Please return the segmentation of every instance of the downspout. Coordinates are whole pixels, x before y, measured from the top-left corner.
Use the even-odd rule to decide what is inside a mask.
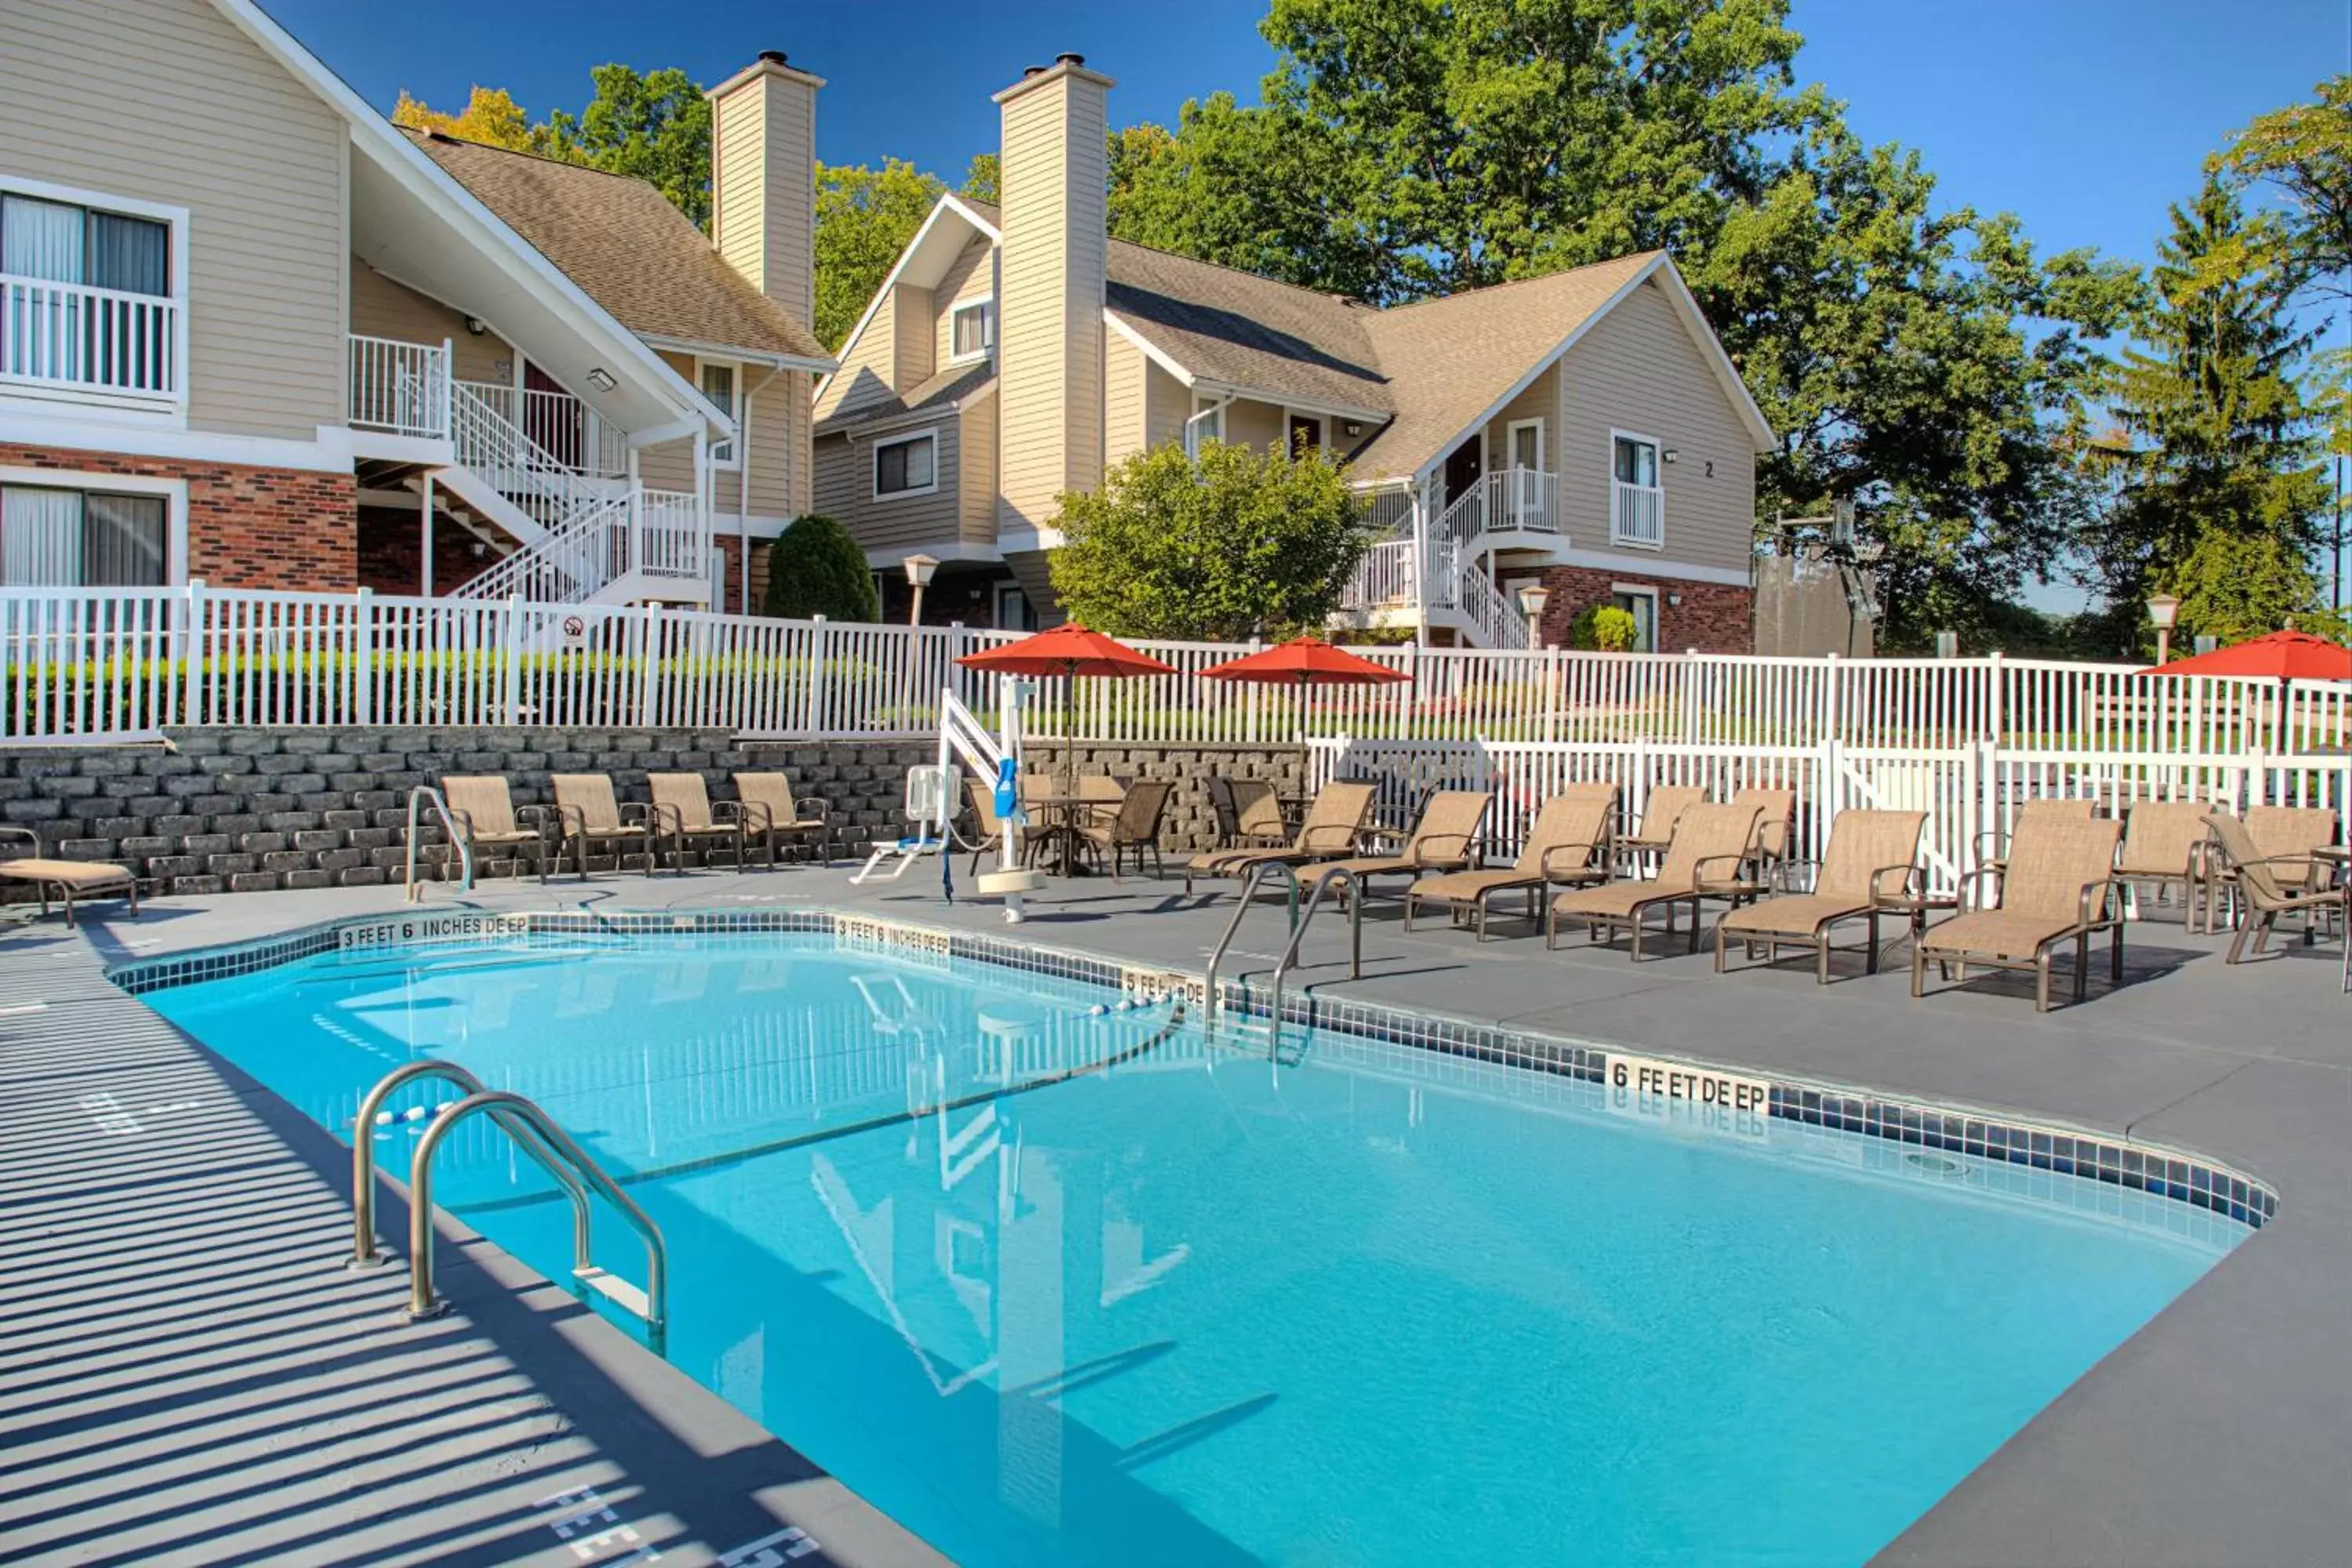
[[[1213,416],[1218,418],[1222,440],[1223,411],[1238,397],[1236,394],[1227,393],[1208,407],[1198,410],[1184,422],[1182,439],[1188,456],[1197,458],[1199,451],[1197,424]]]

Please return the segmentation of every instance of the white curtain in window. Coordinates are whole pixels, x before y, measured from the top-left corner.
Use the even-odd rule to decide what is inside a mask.
[[[167,582],[168,506],[163,497],[90,494],[84,497],[82,583],[89,586],[163,586]]]
[[[26,487],[0,488],[0,586],[78,586],[83,583],[83,496],[78,491]]]
[[[154,221],[100,212],[89,213],[85,281],[96,287],[162,297],[169,292],[168,258],[169,226]]]
[[[58,379],[81,378],[83,300],[81,297],[15,283],[6,287],[5,314],[0,314],[0,367],[11,374]],[[84,280],[86,214],[78,206],[12,195],[0,198],[0,274],[77,285]]]
[[[0,198],[0,273],[78,284],[85,280],[85,211],[78,206],[12,195]]]

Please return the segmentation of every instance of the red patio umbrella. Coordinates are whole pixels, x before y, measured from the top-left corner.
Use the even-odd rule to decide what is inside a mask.
[[[2288,746],[2285,683],[2297,679],[2352,679],[2352,648],[2314,635],[2294,630],[2281,630],[2210,652],[2147,668],[2139,673],[2164,676],[2206,676],[2274,679],[2282,683],[2277,743],[2283,752]]]
[[[1062,677],[1068,680],[1064,743],[1066,793],[1074,793],[1076,678],[1120,679],[1176,672],[1175,668],[1076,623],[1068,623],[1015,642],[958,658],[961,666],[994,673],[1039,678]]]
[[[1303,738],[1303,712],[1306,690],[1314,685],[1366,685],[1411,681],[1411,675],[1311,637],[1303,636],[1265,650],[1201,670],[1202,678],[1296,687],[1299,694],[1296,706]],[[1302,771],[1307,753],[1302,743]]]

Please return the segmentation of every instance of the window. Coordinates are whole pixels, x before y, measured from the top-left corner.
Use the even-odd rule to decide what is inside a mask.
[[[1659,446],[1654,439],[1621,432],[1612,432],[1611,536],[1612,543],[1651,549],[1663,547],[1663,494],[1659,476]]]
[[[1224,430],[1223,416],[1224,400],[1206,397],[1195,397],[1193,413],[1185,428],[1185,443],[1189,454],[1197,457],[1203,444],[1210,441],[1223,441]]]
[[[174,210],[153,207],[145,214],[79,203],[49,187],[20,187],[0,193],[0,380],[176,399],[183,394],[180,288],[184,270]]]
[[[1612,604],[1633,616],[1637,627],[1631,651],[1647,653],[1657,652],[1657,592],[1652,588],[1620,584],[1612,585]]]
[[[1037,627],[1033,609],[1023,589],[1015,584],[1003,583],[996,586],[992,624],[995,630],[1033,631]]]
[[[876,443],[874,449],[874,494],[877,499],[929,493],[936,489],[936,434],[925,433]]]
[[[1318,416],[1286,411],[1286,450],[1294,456],[1323,447],[1323,420]]]
[[[715,442],[709,449],[709,461],[717,467],[732,468],[739,466],[737,453],[742,434],[739,425],[741,417],[738,367],[727,363],[699,362],[698,369],[700,390],[708,402],[739,424],[737,439]]]
[[[993,347],[993,311],[992,300],[982,300],[957,304],[951,312],[950,331],[950,363],[962,363],[985,358]]]
[[[163,586],[170,581],[170,508],[167,497],[12,485],[0,488],[0,586]]]

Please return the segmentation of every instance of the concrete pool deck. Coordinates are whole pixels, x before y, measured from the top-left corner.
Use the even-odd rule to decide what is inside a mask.
[[[812,1467],[555,1290],[476,1240],[446,1289],[467,1316],[412,1329],[396,1314],[404,1275],[337,1276],[330,1266],[349,1244],[339,1144],[97,978],[101,966],[404,907],[395,889],[359,889],[156,900],[135,923],[101,906],[82,934],[0,934],[0,1063],[9,1069],[0,1249],[16,1335],[1,1343],[0,1537],[46,1561],[232,1562],[228,1544],[347,1520],[354,1534],[281,1557],[299,1562],[623,1562],[636,1549],[551,1528],[565,1512],[531,1503],[583,1484],[667,1561],[701,1561],[796,1524],[841,1562],[898,1562],[920,1552]],[[1364,979],[1345,979],[1345,922],[1326,917],[1307,938],[1310,989],[1594,1041],[2021,1113],[2208,1153],[2275,1186],[2278,1216],[2030,1423],[1882,1554],[1892,1564],[2336,1564],[2352,1532],[2352,999],[2340,995],[2332,943],[2234,970],[2165,913],[2130,930],[2126,984],[2110,994],[2097,967],[2088,1004],[2038,1016],[2017,977],[1987,978],[1914,1003],[1900,967],[1868,978],[1843,954],[1836,984],[1815,987],[1808,961],[1718,978],[1706,954],[1629,964],[1622,949],[1551,952],[1498,916],[1492,942],[1431,928],[1407,937],[1390,901],[1364,922]],[[863,889],[841,868],[432,888],[426,909],[834,907],[1197,973],[1231,914],[1231,895],[1187,900],[1173,879],[1053,883],[1013,929],[993,902],[940,903],[935,865]],[[199,1137],[204,1157],[142,1165],[136,1141],[104,1135],[99,1118],[124,1114]],[[1246,921],[1228,973],[1270,970],[1284,922],[1271,900]],[[1936,1389],[1857,1389],[1857,1398],[1905,1400],[1934,1420]],[[131,1509],[143,1533],[117,1542],[90,1532],[114,1509]],[[253,1468],[215,1462],[247,1445]]]

